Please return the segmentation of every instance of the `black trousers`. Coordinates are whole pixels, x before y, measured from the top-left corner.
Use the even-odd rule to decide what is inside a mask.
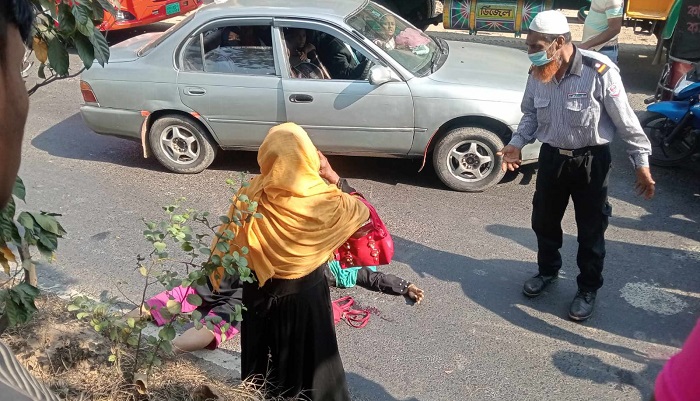
[[[602,270],[604,265],[605,249],[604,235],[612,209],[608,201],[608,179],[611,163],[610,146],[604,145],[575,150],[573,156],[560,154],[560,150],[543,143],[539,157],[539,167],[533,204],[532,227],[537,237],[539,273],[545,275],[556,275],[562,265],[561,255],[559,251],[562,245],[562,235],[561,222],[570,198],[573,200],[578,231],[578,246],[577,262],[580,272],[577,278],[578,288],[585,291],[597,291],[603,284]]]
[[[250,379],[261,384],[264,377],[268,396],[297,397],[314,401],[349,401],[350,397],[337,343],[329,290],[323,271],[329,268],[324,264],[305,277],[293,280],[271,279],[260,288],[257,283],[243,283],[243,303],[246,307],[241,324],[242,362],[242,379]]]

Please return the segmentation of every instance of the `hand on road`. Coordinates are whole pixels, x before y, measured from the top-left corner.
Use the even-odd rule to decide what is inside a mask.
[[[655,182],[652,177],[650,171],[650,167],[641,167],[636,169],[636,178],[635,189],[638,195],[643,195],[645,199],[649,200],[654,196],[655,190]]]
[[[499,152],[496,154],[503,157],[502,168],[503,171],[508,171],[506,170],[514,171],[519,168],[522,161],[521,158],[521,151],[516,147],[511,145],[507,145]]]
[[[408,288],[408,292],[407,294],[411,299],[415,301],[416,304],[420,304],[424,297],[424,291],[416,286],[415,284],[410,284]]]

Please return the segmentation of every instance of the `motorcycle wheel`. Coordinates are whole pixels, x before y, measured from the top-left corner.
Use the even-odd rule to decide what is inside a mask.
[[[652,153],[650,157],[650,163],[657,166],[666,167],[671,167],[681,165],[688,161],[700,148],[698,138],[690,127],[686,127],[685,132],[679,134],[674,141],[667,146],[664,143],[665,139],[669,136],[676,126],[676,123],[660,113],[645,111],[639,117],[640,123],[651,143],[652,147]]]

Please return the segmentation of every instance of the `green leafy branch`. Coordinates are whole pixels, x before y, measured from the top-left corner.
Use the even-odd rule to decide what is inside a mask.
[[[47,261],[53,261],[55,252],[58,246],[58,240],[67,233],[55,217],[61,216],[55,213],[22,211],[17,215],[17,205],[15,198],[25,203],[26,191],[23,181],[17,176],[13,192],[13,196],[6,207],[0,210],[0,265],[9,279],[0,285],[0,305],[2,305],[2,316],[0,320],[0,333],[6,329],[28,321],[36,310],[34,299],[38,296],[36,267],[31,254],[31,248],[36,248]],[[13,274],[12,265],[17,267]]]
[[[33,24],[34,32],[32,47],[37,60],[41,63],[38,70],[38,77],[44,80],[28,90],[29,95],[35,93],[39,88],[57,80],[79,75],[85,69],[91,68],[95,60],[103,67],[108,61],[110,54],[109,46],[105,36],[97,27],[103,22],[105,12],[116,15],[117,9],[109,0],[30,0],[34,8],[36,16]],[[85,68],[69,76],[69,48],[75,48]]]
[[[264,217],[256,212],[258,204],[240,193],[233,180],[226,180],[227,185],[232,193],[231,202],[236,206],[230,219],[227,215],[214,217],[209,213],[183,207],[184,198],[177,199],[174,203],[163,207],[166,218],[160,222],[144,221],[146,228],[143,232],[144,239],[151,245],[147,256],[138,255],[136,267],[143,278],[139,311],[135,317],[132,313],[125,315],[114,308],[115,298],[99,301],[91,301],[84,297],[75,298],[68,309],[77,313],[77,318],[88,321],[96,331],[105,333],[113,343],[113,353],[110,359],[131,380],[145,372],[147,378],[153,368],[162,364],[161,354],[169,355],[173,353],[173,343],[178,325],[190,322],[199,330],[205,328],[212,331],[219,325],[221,333],[226,333],[233,322],[241,322],[244,307],[237,306],[227,321],[218,316],[204,316],[199,309],[188,314],[182,312],[182,303],[172,297],[158,311],[165,323],[159,330],[157,336],[148,335],[143,331],[151,311],[146,303],[148,291],[153,285],[159,285],[168,292],[180,286],[186,287],[202,285],[221,267],[224,271],[222,279],[235,274],[243,281],[252,283],[255,279],[249,267],[247,257],[249,250],[233,243],[236,234],[228,227],[232,224],[240,227],[256,218]],[[124,368],[121,359],[125,348],[136,348],[131,369]],[[198,307],[203,305],[203,299],[194,292],[187,296],[187,303]],[[212,254],[211,248],[217,249],[222,255]],[[248,185],[242,176],[243,186]]]

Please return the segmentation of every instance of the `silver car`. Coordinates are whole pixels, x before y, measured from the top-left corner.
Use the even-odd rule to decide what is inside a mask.
[[[319,149],[329,154],[413,158],[432,159],[437,175],[448,187],[460,191],[481,191],[499,182],[503,175],[496,152],[509,140],[521,117],[520,104],[530,64],[524,51],[431,38],[385,8],[367,0],[216,0],[215,4],[202,7],[165,32],[139,36],[113,46],[110,61],[104,68],[96,66],[82,74],[81,89],[85,102],[80,114],[94,132],[141,141],[145,156],[154,155],[166,168],[179,173],[197,173],[209,167],[219,149],[256,150],[272,125],[292,120],[306,129]],[[536,160],[539,143],[523,148],[523,162]]]

